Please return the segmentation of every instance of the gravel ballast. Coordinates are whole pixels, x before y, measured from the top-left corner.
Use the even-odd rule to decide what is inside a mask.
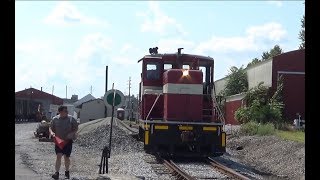
[[[275,175],[280,178],[289,179],[304,179],[305,173],[305,144],[303,143],[280,139],[279,137],[273,136],[235,136],[228,138],[227,143],[228,150],[226,151],[230,154],[228,155],[221,156],[230,159],[238,159],[236,160],[252,167],[257,170],[262,172],[265,174],[271,174]],[[242,147],[244,149],[237,150],[238,147]]]

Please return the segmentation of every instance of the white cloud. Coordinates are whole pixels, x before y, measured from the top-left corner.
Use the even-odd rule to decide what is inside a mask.
[[[287,35],[286,31],[280,23],[271,22],[258,26],[252,26],[247,28],[244,36],[222,37],[213,36],[212,38],[207,41],[201,43],[197,46],[195,51],[201,54],[206,51],[219,52],[219,53],[224,52],[229,53],[234,52],[257,51],[273,45],[283,39]]]
[[[100,25],[104,26],[108,25],[107,23],[98,19],[90,17],[88,17],[80,13],[78,9],[71,3],[66,1],[62,1],[64,2],[59,2],[55,8],[52,11],[44,20],[46,24],[63,26],[79,24],[96,25]]]
[[[159,6],[159,3],[155,1],[149,1],[148,3],[149,9],[145,12],[139,12],[135,14],[139,17],[143,17],[144,18],[144,22],[141,26],[141,31],[144,32],[153,32],[161,34],[159,35],[164,35],[168,34],[168,31],[174,31],[174,33],[178,33],[184,35],[188,34],[187,33],[184,29],[181,24],[177,22],[174,18],[172,18],[167,15],[162,11],[161,10]]]
[[[246,31],[247,35],[251,38],[267,38],[272,41],[278,41],[286,35],[286,31],[282,26],[281,24],[273,22],[269,22],[271,23],[267,23],[260,26],[255,26],[249,27]]]
[[[89,59],[89,57],[95,53],[99,52],[105,52],[109,50],[111,50],[112,41],[111,38],[106,37],[101,33],[95,33],[87,35],[83,38],[82,42],[79,47],[75,54],[76,58],[77,59],[81,60],[85,59]]]
[[[179,39],[181,38],[177,38],[175,39],[160,39],[157,45],[158,49],[158,53],[173,53],[177,52],[178,48],[184,48],[183,52],[184,51],[188,51],[189,52],[194,48],[195,44],[196,43],[187,40]]]
[[[75,89],[83,89],[91,85],[100,86],[105,74],[105,66],[101,66],[107,62],[96,61],[96,58],[102,58],[107,57],[110,52],[111,39],[100,33],[96,33],[85,36],[79,45],[77,50],[68,54],[64,54],[57,51],[59,44],[55,43],[51,43],[46,39],[34,41],[16,43],[16,53],[15,78],[16,90],[20,90],[31,86],[40,89],[40,86],[50,86],[55,85],[55,87],[60,87],[60,93],[64,91],[61,88],[67,85]],[[87,94],[79,94],[80,96]]]
[[[110,57],[112,61],[119,65],[126,66],[128,66],[137,65],[137,61],[143,56],[143,52],[138,48],[133,46],[133,45],[129,43],[125,43],[120,49],[120,53],[116,53],[116,55],[111,57]]]
[[[28,42],[16,42],[15,84],[16,91],[32,86],[38,89],[41,87],[47,92],[51,93],[52,85],[55,86],[54,94],[65,98],[65,87],[67,84],[70,91],[68,96],[75,93],[81,97],[90,92],[90,87],[92,84],[94,96],[100,97],[104,93],[105,71],[105,66],[109,64],[109,87],[111,82],[115,82],[119,88],[124,87],[126,75],[131,75],[133,79],[139,79],[139,73],[135,74],[129,74],[132,69],[140,69],[141,65],[136,62],[143,56],[143,52],[138,48],[129,43],[125,43],[120,49],[120,53],[111,51],[112,39],[103,35],[102,33],[93,33],[83,37],[75,51],[68,54],[63,54],[57,50],[60,44],[52,40],[44,39],[33,40]],[[137,91],[135,86],[132,90]],[[41,53],[38,52],[40,47]]]
[[[283,5],[282,1],[278,0],[268,0],[267,3],[273,5],[278,6],[276,7],[281,7]]]
[[[250,50],[255,49],[257,48],[254,43],[253,39],[246,37],[219,37],[213,36],[211,39],[205,42],[200,43],[196,48],[195,51],[198,53],[202,54],[205,52],[203,51],[223,52],[234,51],[238,52]]]

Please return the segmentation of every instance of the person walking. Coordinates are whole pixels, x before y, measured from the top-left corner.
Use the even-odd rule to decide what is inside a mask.
[[[61,149],[56,143],[55,146],[56,159],[55,166],[55,172],[52,176],[53,179],[59,179],[59,174],[61,163],[62,156],[64,157],[65,167],[65,178],[68,179],[70,178],[69,168],[70,166],[70,157],[72,150],[72,146],[74,138],[75,140],[77,129],[78,131],[78,124],[76,120],[70,115],[68,115],[67,107],[65,106],[60,106],[58,109],[58,115],[54,117],[52,121],[51,122],[49,130],[50,132],[51,137],[55,138],[59,138],[66,142],[65,146]]]

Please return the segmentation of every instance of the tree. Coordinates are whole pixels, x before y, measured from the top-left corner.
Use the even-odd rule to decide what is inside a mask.
[[[267,52],[263,52],[262,57],[262,61],[265,60],[269,59],[271,57],[270,53],[266,51]]]
[[[274,57],[283,53],[283,52],[279,45],[275,45],[273,49],[270,50],[270,56],[273,57]]]
[[[299,49],[305,49],[305,14],[301,20],[301,24],[302,22],[301,26],[301,30],[299,34],[299,38],[301,41],[301,43]]]
[[[271,50],[270,48],[270,51],[263,52],[262,57],[262,61],[265,60],[267,60],[276,56],[283,53],[283,52],[279,45],[275,45]]]
[[[224,96],[228,96],[241,93],[247,91],[248,87],[247,75],[245,70],[242,66],[239,68],[232,66],[228,75],[228,78],[225,89],[224,88],[223,94]]]
[[[247,64],[247,67],[249,67],[262,61],[257,58],[254,58],[254,60],[253,58],[251,62]]]

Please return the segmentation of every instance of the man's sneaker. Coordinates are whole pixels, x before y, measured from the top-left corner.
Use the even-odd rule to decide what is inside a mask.
[[[65,179],[69,179],[70,177],[69,171],[65,171]]]
[[[59,172],[56,172],[56,173],[52,175],[52,177],[53,179],[58,180],[59,178]]]

